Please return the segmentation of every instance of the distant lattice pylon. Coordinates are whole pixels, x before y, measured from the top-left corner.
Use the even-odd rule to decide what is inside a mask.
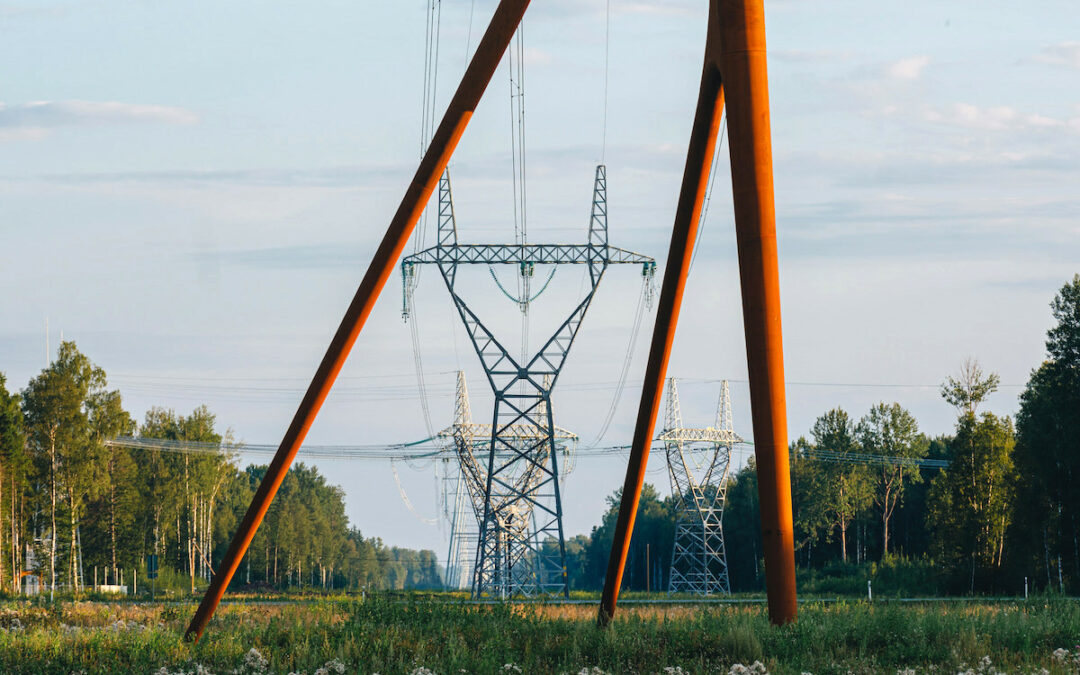
[[[436,437],[451,442],[459,468],[459,474],[454,484],[453,493],[446,500],[451,528],[450,542],[444,581],[449,588],[461,588],[472,581],[479,537],[479,527],[483,520],[487,477],[487,464],[485,457],[490,449],[493,425],[472,422],[471,405],[464,371],[457,371],[454,423],[438,433]],[[501,429],[500,434],[514,446],[516,451],[521,451],[548,437],[544,430],[535,425],[519,423]],[[511,528],[521,536],[528,536],[530,530],[536,530],[529,504],[512,509],[504,525]],[[555,424],[553,437],[556,447],[565,450],[568,446],[576,446],[579,436]],[[570,472],[564,471],[559,478],[563,478]],[[551,387],[545,378],[544,387]]]
[[[728,381],[722,381],[715,426],[704,428],[683,428],[676,381],[671,377],[668,382],[664,429],[658,438],[665,446],[673,496],[676,502],[676,529],[668,589],[668,593],[690,593],[700,595],[729,594],[730,590],[722,521],[731,453],[735,444],[743,442],[733,429]]]

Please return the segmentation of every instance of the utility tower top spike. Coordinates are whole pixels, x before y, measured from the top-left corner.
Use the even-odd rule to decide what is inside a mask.
[[[472,423],[471,410],[466,382],[465,373],[462,369],[457,372],[456,394],[455,417],[454,424],[460,426],[469,425]]]
[[[727,380],[723,380],[721,384],[721,391],[718,404],[716,423],[716,428],[721,431],[725,432],[734,433],[729,384]]]
[[[664,432],[668,431],[678,429],[682,426],[680,405],[677,388],[677,383],[675,378],[669,378],[668,381],[665,413]]]
[[[453,205],[449,169],[446,169],[439,181],[439,205],[438,246],[451,246],[457,244],[456,220]]]
[[[589,238],[589,245],[606,248],[608,244],[608,209],[606,183],[606,166],[601,164],[596,167],[593,200],[591,212]]]

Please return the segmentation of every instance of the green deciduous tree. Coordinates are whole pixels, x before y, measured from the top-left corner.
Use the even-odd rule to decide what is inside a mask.
[[[868,414],[862,418],[857,427],[857,436],[863,451],[868,454],[897,459],[881,464],[876,471],[877,484],[874,499],[880,511],[882,530],[882,557],[889,555],[889,526],[891,517],[903,497],[905,486],[909,483],[922,482],[922,475],[915,465],[904,459],[915,460],[926,456],[929,442],[919,431],[915,418],[897,403],[887,404],[883,402],[872,407]]]
[[[155,551],[163,552],[168,543],[176,544],[168,554],[179,567],[186,568],[190,581],[190,589],[194,591],[196,578],[209,579],[212,567],[209,557],[213,550],[213,530],[215,508],[226,484],[238,477],[230,441],[215,430],[216,418],[206,406],[199,406],[188,416],[180,416],[171,410],[151,408],[139,433],[142,437],[219,446],[199,454],[185,453],[176,454],[154,451],[150,454],[151,477],[146,486],[146,498],[153,506],[152,520]]]
[[[85,500],[98,489],[102,468],[103,449],[93,436],[90,423],[90,414],[94,399],[104,394],[106,382],[104,371],[79,352],[74,342],[66,341],[61,343],[56,360],[30,382],[23,395],[23,406],[30,448],[38,466],[38,472],[46,484],[44,511],[48,513],[48,522],[36,525],[42,535],[48,532],[48,586],[54,589],[57,582],[57,556],[62,554],[67,565],[67,574],[71,587],[77,590],[80,582],[77,556],[79,519],[83,515]],[[66,550],[59,549],[58,519],[66,516],[68,523]]]
[[[1018,573],[1045,580],[1045,585],[1063,590],[1080,585],[1080,491],[1076,487],[1080,478],[1080,274],[1068,282],[1051,302],[1051,310],[1056,323],[1047,333],[1047,360],[1033,372],[1023,393],[1017,419],[1017,441],[1014,455],[1018,477],[1015,524],[1011,535]]]
[[[1012,515],[1014,472],[1012,456],[1015,441],[1012,421],[1007,417],[1001,418],[987,412],[978,418],[966,408],[958,420],[955,437],[949,442],[951,462],[948,470],[939,474],[934,480],[930,490],[927,516],[931,523],[932,549],[939,561],[946,564],[955,579],[963,578],[969,593],[992,584],[1004,558],[1005,534]]]
[[[849,524],[861,513],[868,509],[873,501],[873,477],[867,467],[851,461],[858,450],[854,424],[844,410],[836,408],[819,417],[812,428],[812,435],[817,450],[829,453],[831,460],[822,464],[820,482],[822,510],[829,523],[830,533],[834,527],[838,531],[841,545],[841,562],[847,562],[847,534]]]
[[[801,437],[789,446],[789,462],[790,468],[794,534],[796,551],[805,565],[809,566],[813,560],[813,552],[816,545],[828,539],[830,524],[824,501],[821,497],[823,493],[822,483],[824,476],[821,465],[811,457],[813,446],[805,437]]]
[[[675,514],[673,500],[662,499],[652,485],[644,484],[639,502],[634,531],[623,575],[623,589],[644,590],[648,587],[666,589],[674,541]],[[599,526],[593,528],[587,549],[585,578],[589,580],[588,588],[598,588],[603,585],[621,501],[621,489],[607,497],[608,508]]]
[[[957,377],[949,376],[941,388],[941,395],[949,403],[961,411],[974,415],[979,404],[990,394],[997,390],[1000,382],[999,376],[995,373],[984,374],[977,360],[972,357],[964,361]]]
[[[26,451],[26,442],[20,396],[8,392],[5,376],[0,372],[0,590],[7,588],[9,578],[13,589],[18,588],[21,563],[20,539],[22,534],[18,512],[28,467]],[[10,563],[11,577],[5,573],[5,561]],[[4,545],[6,539],[11,557],[5,556]]]

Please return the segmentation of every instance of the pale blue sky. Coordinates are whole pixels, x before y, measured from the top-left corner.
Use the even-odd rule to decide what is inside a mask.
[[[244,441],[277,443],[410,177],[419,153],[425,2],[29,2],[0,2],[0,368],[18,388],[43,366],[46,317],[55,347],[60,329],[106,370],[137,418],[152,404],[185,410],[204,402]],[[933,387],[974,354],[1006,384],[987,408],[1011,415],[1028,372],[1041,360],[1051,296],[1080,266],[1080,11],[1073,2],[766,0],[791,437],[804,433],[818,413],[840,404],[859,417],[877,400],[900,401],[932,435],[950,431],[953,414]],[[700,71],[706,0],[612,0],[607,141],[612,243],[664,259]],[[535,0],[526,18],[527,165],[531,240],[584,240],[593,167],[601,159],[604,77],[604,1]],[[670,373],[685,378],[683,405],[689,422],[710,422],[719,386],[699,380],[732,378],[738,431],[751,435],[726,155],[690,282]],[[318,444],[398,442],[425,436],[396,277],[377,307],[310,439]],[[606,279],[555,395],[558,423],[592,440],[611,401],[639,290],[637,270],[613,269]],[[463,239],[498,242],[513,239],[507,71],[498,74],[453,160],[457,212]],[[454,370],[468,370],[477,412],[489,409],[479,369],[450,313],[444,291],[433,274],[420,282],[418,316],[435,426],[450,423]],[[320,463],[346,490],[350,517],[362,530],[396,544],[442,548],[442,533],[417,521],[399,500],[388,465]],[[495,2],[471,0],[444,0],[438,111],[464,68],[467,39],[474,48]],[[584,459],[565,489],[568,534],[588,531],[623,475],[621,461]],[[603,443],[628,443],[652,315],[648,317],[616,419]],[[536,308],[535,335],[578,295],[580,271],[561,274]],[[517,312],[477,270],[476,301],[509,330]],[[419,511],[434,513],[432,474],[400,470]],[[648,479],[666,491],[667,477],[658,463]]]

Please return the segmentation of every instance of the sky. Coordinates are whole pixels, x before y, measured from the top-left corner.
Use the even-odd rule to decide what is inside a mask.
[[[427,9],[423,0],[278,2],[0,0],[0,370],[17,389],[39,372],[63,335],[101,366],[137,420],[153,405],[185,413],[204,403],[238,439],[257,444],[278,443],[415,169],[420,153]],[[984,409],[1012,416],[1028,374],[1043,359],[1050,299],[1080,268],[1080,19],[1074,2],[765,0],[790,436],[806,435],[816,416],[839,405],[858,418],[877,402],[900,402],[930,435],[950,433],[955,416],[937,389],[970,356],[1003,381]],[[706,0],[609,0],[577,0],[534,0],[524,26],[528,241],[585,242],[594,165],[608,165],[611,244],[654,256],[663,269],[700,74]],[[466,370],[477,418],[490,413],[491,395],[436,274],[423,274],[416,295],[417,350],[401,317],[401,282],[392,277],[308,439],[311,444],[358,444],[410,442],[428,436],[414,363],[420,353],[433,428],[451,424],[455,373]],[[727,157],[721,154],[668,373],[679,378],[684,420],[691,427],[712,424],[721,379],[731,380],[737,432],[752,437]],[[592,443],[615,399],[642,286],[639,270],[614,267],[607,273],[554,394],[555,421]],[[461,240],[502,244],[515,238],[509,73],[502,65],[450,164]],[[433,467],[396,465],[409,510],[388,462],[315,462],[344,491],[351,524],[391,544],[445,550],[446,527],[424,523],[438,514]],[[494,0],[443,0],[435,107],[441,113],[494,7]],[[581,457],[563,490],[567,534],[587,533],[624,477],[625,459]],[[629,443],[654,313],[646,313],[604,446]],[[536,344],[580,298],[581,270],[562,270],[533,309],[528,340]],[[470,299],[512,345],[520,341],[520,315],[479,266],[468,271]],[[654,460],[647,481],[668,492],[665,467]]]

